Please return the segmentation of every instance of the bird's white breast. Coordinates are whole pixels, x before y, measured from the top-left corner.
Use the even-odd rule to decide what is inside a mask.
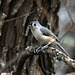
[[[31,30],[31,31],[34,36],[39,42],[43,44],[48,44],[46,43],[53,41],[51,39],[47,39],[49,38],[42,34],[42,32],[38,29],[34,30],[36,31]]]

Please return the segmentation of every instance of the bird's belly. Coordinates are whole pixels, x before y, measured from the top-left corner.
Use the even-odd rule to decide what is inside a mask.
[[[37,40],[42,44],[46,44],[50,42],[51,43],[55,41],[55,39],[42,35],[38,35],[40,36],[37,36]]]

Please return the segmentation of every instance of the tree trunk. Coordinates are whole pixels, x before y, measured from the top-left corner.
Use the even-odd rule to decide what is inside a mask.
[[[0,26],[1,33],[0,40],[0,58],[5,65],[10,61],[11,62],[12,62],[11,60],[16,57],[16,56],[20,54],[20,52],[24,51],[25,48],[29,46],[39,46],[38,42],[35,39],[31,33],[31,32],[28,26],[30,22],[34,20],[38,20],[41,24],[47,27],[53,31],[57,36],[58,32],[58,18],[57,13],[60,7],[60,1],[58,0],[1,0],[1,12],[3,13],[0,13],[1,16],[0,17],[1,21]],[[24,75],[48,75],[48,74],[44,72],[40,64],[42,63],[38,62],[40,61],[40,57],[38,56],[39,57],[35,56],[33,56],[26,60],[24,67],[27,69],[23,69],[22,73],[24,73]],[[10,72],[14,70],[15,70],[17,63],[17,59],[16,61],[4,70],[2,71],[6,72]],[[49,58],[48,61],[50,60],[50,64],[49,62],[47,62],[47,66],[51,64],[53,64]],[[44,62],[43,64],[46,64],[45,59],[46,61],[46,56],[43,62]],[[12,18],[16,18],[17,17],[19,18],[11,20]],[[4,67],[0,64],[1,67],[0,68]],[[54,67],[52,66],[50,67],[48,68],[50,69],[52,67]],[[5,13],[6,15],[6,16],[2,14]],[[24,64],[23,62],[22,64]],[[52,75],[52,73],[50,74]],[[22,16],[24,17],[21,17]]]

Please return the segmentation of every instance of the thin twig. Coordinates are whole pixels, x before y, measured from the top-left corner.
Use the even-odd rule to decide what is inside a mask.
[[[13,18],[3,21],[4,22],[8,22],[18,19],[22,18],[26,16],[30,16],[28,15],[31,14],[35,12],[36,11],[33,11],[29,13],[30,12],[28,12],[23,15]]]

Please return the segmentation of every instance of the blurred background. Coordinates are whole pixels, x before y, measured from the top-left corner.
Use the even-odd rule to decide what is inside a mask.
[[[59,19],[59,29],[60,33],[59,34],[59,38],[61,38],[61,43],[65,49],[66,49],[69,54],[71,58],[75,59],[75,1],[73,0],[60,0],[61,2],[61,4],[60,9],[58,13]],[[62,75],[66,72],[68,72],[75,71],[75,69],[71,68],[73,67],[68,67],[67,65],[62,62],[61,61],[62,65],[59,64],[61,63],[58,64],[60,68],[59,68],[55,71],[58,71],[56,75]],[[75,75],[75,74],[71,74],[71,75]]]

